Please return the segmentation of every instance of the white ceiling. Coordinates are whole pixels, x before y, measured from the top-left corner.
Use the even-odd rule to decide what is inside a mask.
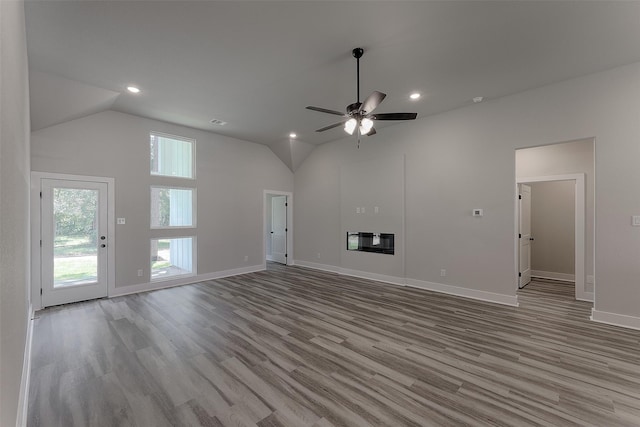
[[[361,62],[361,99],[375,89],[388,94],[378,112],[418,112],[418,118],[471,104],[475,95],[491,99],[640,60],[640,2],[536,1],[344,1],[73,1],[26,1],[27,38],[31,84],[32,130],[109,109],[206,130],[270,146],[293,171],[315,145],[346,136],[340,127],[318,134],[314,130],[337,121],[337,117],[307,110],[303,107],[313,105],[341,111],[356,98],[354,46],[366,49]],[[133,83],[143,90],[138,96],[127,93],[124,87]],[[418,102],[407,99],[412,90],[424,95]],[[215,117],[228,123],[221,127],[209,123]],[[289,140],[291,130],[299,134],[296,141]]]

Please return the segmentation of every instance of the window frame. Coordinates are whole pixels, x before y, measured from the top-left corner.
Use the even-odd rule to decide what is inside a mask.
[[[179,236],[173,236],[151,237],[149,240],[149,278],[150,282],[162,282],[197,276],[197,235],[181,235]],[[191,238],[192,239],[191,243],[192,247],[191,252],[192,256],[191,261],[191,272],[187,273],[158,278],[154,278],[153,274],[152,245],[152,241],[182,239],[186,239]]]
[[[191,154],[192,176],[188,177],[179,176],[162,174],[153,172],[151,162],[149,164],[150,177],[172,178],[175,179],[195,181],[196,179],[196,139],[187,137],[170,134],[162,132],[150,131],[149,134],[148,143],[149,150],[151,147],[151,137],[153,136],[173,139],[178,141],[187,142],[191,143],[192,147]]]
[[[184,229],[197,229],[197,188],[193,187],[183,187],[167,185],[157,184],[151,184],[149,196],[150,196],[150,209],[149,213],[150,227],[151,230],[161,230]],[[180,190],[192,190],[192,225],[184,226],[156,226],[152,225],[151,220],[152,205],[151,195],[154,188],[173,189]]]

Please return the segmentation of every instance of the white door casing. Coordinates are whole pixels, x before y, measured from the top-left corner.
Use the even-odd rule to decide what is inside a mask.
[[[287,191],[263,189],[263,196],[263,269],[267,268],[266,261],[274,261],[273,255],[273,251],[271,247],[272,241],[271,233],[272,229],[272,198],[279,196],[286,196],[286,233],[286,254],[288,255],[285,260],[285,265],[292,265],[295,263],[294,258],[294,245],[293,232],[294,228],[293,219],[293,206],[294,200],[293,193]]]
[[[585,290],[586,272],[586,177],[584,173],[577,173],[573,174],[568,174],[530,177],[521,177],[517,178],[517,184],[526,183],[558,181],[566,181],[570,180],[575,182],[575,263],[575,298],[579,300],[594,302],[594,292],[588,292]],[[596,237],[593,228],[589,232]],[[595,256],[592,252],[589,256]],[[520,264],[518,258],[516,264]],[[516,213],[517,218],[520,213]],[[517,243],[516,247],[520,247]]]
[[[271,201],[272,214],[271,217],[271,254],[273,261],[285,264],[287,263],[287,196],[283,195],[278,196],[272,196]]]
[[[531,280],[531,249],[530,245],[532,240],[531,233],[531,186],[524,184],[519,184],[519,259],[519,288],[526,286]]]

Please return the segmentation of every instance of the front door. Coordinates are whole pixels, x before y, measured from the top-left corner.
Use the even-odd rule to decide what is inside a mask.
[[[287,196],[282,196],[276,196],[272,197],[272,227],[271,231],[272,255],[272,259],[277,262],[287,265]]]
[[[82,181],[59,179],[41,179],[41,268],[42,306],[44,307],[103,297],[107,296],[108,231],[107,182]]]
[[[531,186],[524,184],[519,184],[519,272],[519,288],[526,286],[531,280],[531,249],[530,244],[532,239],[531,236]]]

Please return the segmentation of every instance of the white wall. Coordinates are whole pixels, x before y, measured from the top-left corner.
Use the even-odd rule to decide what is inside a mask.
[[[149,282],[149,239],[164,232],[149,229],[150,217],[149,207],[151,178],[149,171],[149,131],[156,131],[196,139],[197,217],[198,275],[256,266],[264,263],[263,244],[263,189],[293,190],[293,174],[266,146],[112,111],[108,111],[37,131],[32,134],[32,169],[36,171],[114,177],[115,181],[116,217],[126,217],[126,225],[116,226],[116,288]],[[189,235],[190,231],[170,230],[165,233],[169,236]],[[137,269],[145,270],[142,278],[137,277]],[[167,182],[176,183],[176,178],[167,178]],[[163,179],[154,177],[153,182],[157,183]]]
[[[586,213],[585,218],[585,242],[586,246],[585,253],[585,266],[587,278],[594,276],[595,259],[594,255],[595,221],[595,193],[594,152],[595,146],[593,137],[579,140],[537,147],[516,150],[516,174],[517,178],[546,176],[579,173],[585,173],[585,189],[586,193],[585,202]],[[593,292],[594,284],[587,280],[584,291]],[[538,247],[538,242],[533,241]]]
[[[348,138],[319,146],[295,172],[296,214],[295,233],[296,259],[318,263],[315,254],[322,253],[321,264],[340,267],[341,257],[339,172],[341,165],[359,160],[376,159],[405,154],[406,277],[509,296],[516,295],[515,246],[515,149],[593,137],[598,141],[595,168],[597,201],[595,310],[640,317],[640,295],[636,285],[640,272],[637,256],[640,251],[640,228],[630,227],[630,214],[640,214],[640,200],[628,190],[630,183],[639,182],[640,134],[637,113],[640,109],[640,63],[630,65],[533,90],[379,130],[376,136],[365,139],[358,151],[354,138]],[[471,208],[484,208],[484,218],[471,217]],[[440,278],[440,268],[447,268],[447,277]]]
[[[29,230],[28,226],[29,198],[29,114],[27,60],[24,21],[24,5],[22,1],[0,1],[0,201],[0,415],[0,426],[16,426],[26,344],[29,313],[28,287],[29,279]]]
[[[532,275],[541,275],[542,277],[572,279],[575,273],[575,181],[552,181],[550,182],[538,182],[529,184],[531,188],[531,230],[532,236],[535,240],[531,242],[531,263]],[[586,291],[592,292],[592,288]]]

